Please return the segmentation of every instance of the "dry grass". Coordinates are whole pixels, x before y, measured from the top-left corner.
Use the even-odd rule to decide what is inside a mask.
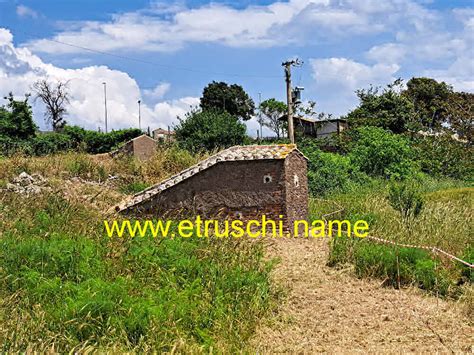
[[[438,299],[427,295],[415,288],[396,289],[383,287],[380,280],[354,279],[351,268],[337,269],[326,266],[328,251],[327,239],[299,238],[298,239],[280,240],[268,245],[269,257],[279,257],[281,261],[273,272],[274,281],[288,290],[288,297],[273,317],[264,320],[251,343],[253,351],[260,353],[388,353],[398,354],[410,352],[421,353],[459,353],[471,351],[472,341],[472,328],[469,324],[470,320],[464,308],[464,303]]]
[[[340,207],[344,208],[344,212],[336,217],[352,220],[364,219],[369,222],[371,234],[387,239],[403,243],[418,244],[438,247],[450,253],[462,255],[468,247],[472,246],[474,238],[474,188],[470,187],[450,188],[424,194],[425,203],[422,213],[416,220],[411,230],[407,229],[397,212],[391,208],[386,198],[387,193],[384,185],[373,189],[361,189],[342,194],[335,194],[329,197],[327,201],[322,201],[317,199],[310,201],[311,219],[321,218],[322,215],[336,210]]]
[[[155,184],[169,176],[179,172],[205,158],[208,155],[198,154],[194,155],[177,147],[159,149],[151,159],[146,161],[141,161],[125,156],[113,158],[106,154],[93,155],[71,152],[38,157],[33,157],[18,155],[8,158],[0,158],[0,181],[7,182],[23,171],[31,174],[38,173],[47,178],[67,179],[73,177],[80,177],[90,181],[103,182],[110,176],[118,175],[127,182],[138,181],[148,184]]]

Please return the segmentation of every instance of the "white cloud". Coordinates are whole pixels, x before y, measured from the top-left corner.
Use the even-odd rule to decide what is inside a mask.
[[[395,41],[372,47],[366,54],[367,58],[379,64],[397,64],[403,68],[408,80],[412,76],[429,76],[449,83],[457,90],[474,91],[474,39],[473,35],[474,25],[474,8],[463,8],[450,10],[442,16],[434,16],[435,21],[430,21],[424,25],[418,24],[417,28],[423,28],[423,30],[411,31],[404,29],[396,32]],[[419,13],[424,12],[418,8]]]
[[[429,70],[425,70],[423,73],[424,76],[432,77],[440,81],[444,81],[449,84],[453,86],[455,90],[460,91],[474,92],[474,62],[472,57],[464,56],[457,59],[446,69]]]
[[[310,63],[312,70],[312,75],[315,82],[315,91],[317,94],[318,111],[341,115],[345,114],[357,104],[357,98],[355,94],[355,90],[373,85],[378,86],[384,85],[394,80],[399,68],[398,64],[380,64],[368,65],[351,60],[347,58],[325,58],[323,59],[311,59]]]
[[[38,13],[32,9],[26,6],[22,5],[18,5],[16,9],[16,12],[19,17],[25,17],[36,18],[38,17]]]
[[[161,83],[156,86],[155,88],[151,89],[146,89],[144,90],[144,94],[151,99],[155,100],[163,98],[164,95],[169,91],[171,86],[170,83]]]
[[[372,60],[377,62],[392,63],[399,63],[406,55],[407,48],[403,45],[396,43],[388,43],[372,47],[367,53],[367,57]]]
[[[199,98],[195,97],[186,97],[175,100],[172,100],[168,102],[161,102],[156,104],[153,109],[153,114],[160,118],[160,128],[167,128],[168,125],[172,126],[177,123],[177,116],[184,118],[186,112],[190,111],[190,107],[197,107],[199,104]]]
[[[342,88],[342,89],[354,91],[356,89],[372,84],[374,85],[387,83],[394,79],[394,74],[399,70],[399,66],[395,64],[376,64],[372,66],[367,65],[345,58],[329,58],[325,59],[313,59],[310,61],[313,71],[313,77],[316,83]]]
[[[8,30],[0,28],[0,85],[3,95],[10,91],[19,96],[31,91],[31,86],[36,80],[41,79],[69,81],[69,88],[71,96],[70,104],[68,108],[69,114],[67,119],[70,123],[80,125],[90,129],[104,128],[104,98],[102,81],[107,83],[108,126],[115,129],[138,126],[138,112],[137,101],[140,97],[140,89],[136,81],[126,73],[103,66],[89,66],[78,69],[64,69],[45,63],[38,57],[25,48],[16,48],[12,42],[12,35]],[[142,107],[142,126],[154,128],[159,126],[164,127],[176,123],[176,115],[182,115],[188,110],[190,105],[195,105],[198,99],[187,97],[169,102],[156,104],[149,106],[144,103]],[[41,124],[43,109],[37,102],[34,106],[35,119]],[[165,85],[161,87],[162,92],[166,92]]]
[[[54,42],[43,39],[32,41],[26,45],[34,51],[52,53],[74,53],[83,51],[80,47],[87,47],[97,50],[105,51],[131,49],[145,51],[173,51],[181,48],[188,43],[218,43],[235,47],[265,47],[285,45],[291,43],[305,43],[323,38],[327,39],[335,35],[349,37],[359,34],[378,33],[382,31],[389,31],[401,25],[408,29],[415,28],[420,29],[435,18],[432,12],[408,0],[389,0],[385,1],[365,0],[360,1],[350,0],[289,0],[288,2],[278,1],[265,6],[252,5],[241,9],[236,9],[230,6],[214,3],[194,8],[189,8],[182,5],[158,3],[139,11],[113,14],[110,21],[102,22],[97,21],[61,22],[62,31],[53,37]],[[68,46],[57,42],[72,44],[79,47]]]

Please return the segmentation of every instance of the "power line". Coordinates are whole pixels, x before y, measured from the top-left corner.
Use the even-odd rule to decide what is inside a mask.
[[[15,32],[19,32],[31,37],[64,45],[80,49],[94,53],[105,55],[125,60],[133,61],[149,65],[155,66],[172,70],[183,71],[205,74],[214,75],[227,76],[232,77],[255,78],[263,78],[267,79],[274,78],[281,78],[281,76],[263,75],[258,75],[248,74],[250,75],[232,73],[216,72],[201,70],[193,68],[181,67],[163,64],[158,63],[131,57],[122,55],[115,54],[110,52],[99,50],[77,45],[53,39],[45,38],[40,37],[24,31],[23,30],[19,30]]]

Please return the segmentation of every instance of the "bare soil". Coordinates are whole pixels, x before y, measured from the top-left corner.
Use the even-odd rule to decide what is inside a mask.
[[[382,286],[380,280],[357,279],[350,268],[337,269],[326,266],[329,248],[326,239],[312,239],[292,238],[281,240],[274,240],[268,243],[267,248],[270,257],[278,257],[281,261],[275,270],[273,276],[274,280],[286,290],[287,296],[274,315],[262,323],[251,342],[251,346],[255,351],[264,353],[275,352],[308,353],[320,352],[337,353],[470,353],[474,352],[474,330],[472,321],[464,314],[459,303],[440,299],[415,288],[408,288],[400,290]]]

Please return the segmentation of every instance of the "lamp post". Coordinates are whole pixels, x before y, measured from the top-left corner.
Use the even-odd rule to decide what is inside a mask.
[[[138,110],[139,126],[140,131],[141,129],[141,100],[138,100]]]
[[[106,82],[101,83],[104,85],[104,105],[105,123],[105,133],[109,132],[108,131],[107,116],[107,95],[106,86]]]

